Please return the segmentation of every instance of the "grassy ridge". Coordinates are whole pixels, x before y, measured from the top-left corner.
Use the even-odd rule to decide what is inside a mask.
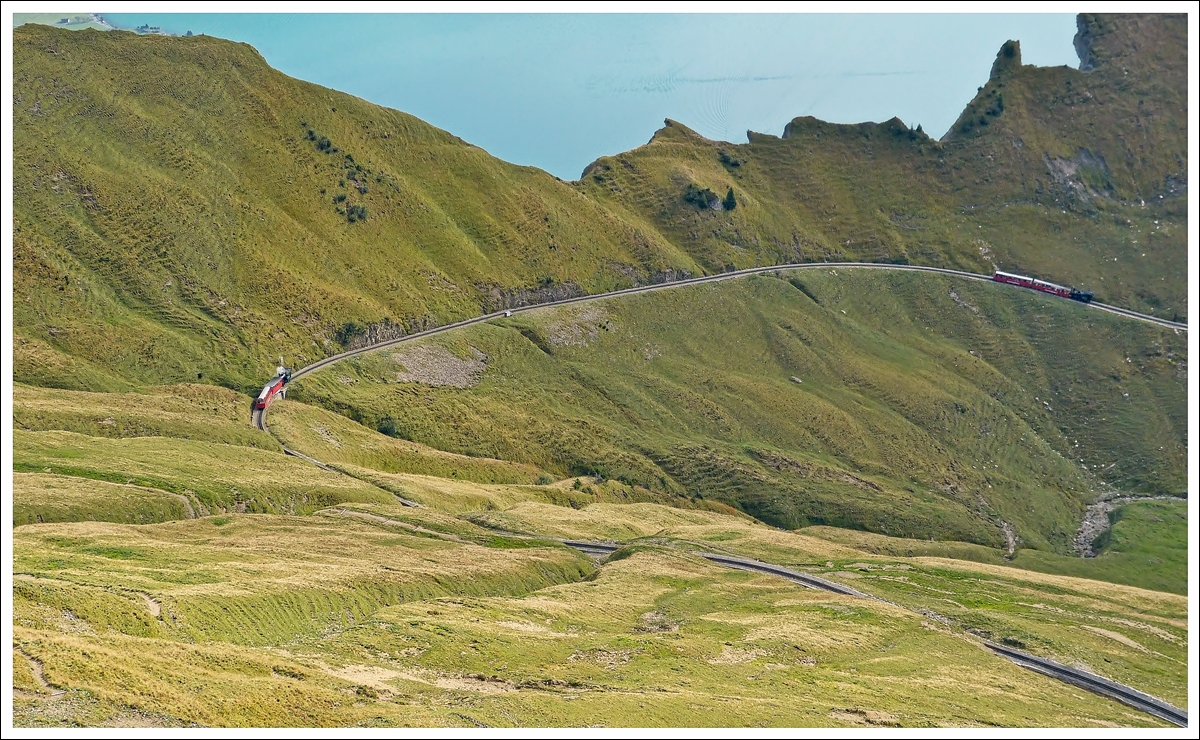
[[[496,307],[692,273],[796,259],[866,259],[1022,269],[1095,289],[1101,297],[1164,315],[1185,310],[1186,196],[1181,196],[1179,21],[1160,17],[1083,19],[1095,72],[1022,68],[1012,46],[946,142],[933,142],[897,122],[844,127],[797,119],[780,139],[756,134],[742,147],[710,142],[673,123],[640,150],[597,162],[577,185],[507,164],[411,117],[276,74],[249,47],[208,38],[175,39],[23,27],[15,32],[14,526],[15,715],[18,725],[779,725],[1154,724],[1148,717],[1017,668],[973,643],[983,636],[1077,665],[1187,706],[1186,509],[1178,500],[1122,508],[1097,559],[1065,556],[1084,504],[1108,489],[1175,495],[1186,489],[1186,337],[1038,295],[933,276],[809,271],[527,314],[345,363],[298,382],[270,418],[283,441],[348,473],[327,472],[280,453],[278,442],[246,425],[249,397],[211,384],[254,390],[281,354],[298,365],[340,349]],[[685,553],[701,547],[815,571],[893,603],[860,602],[714,566]],[[603,567],[542,537],[619,538],[630,545]],[[734,211],[697,207],[696,192],[731,187]],[[1006,525],[1019,537],[1014,559],[1004,559]]]
[[[18,580],[16,597],[28,608],[18,625],[38,629],[56,628],[66,609],[96,628],[149,637],[216,640],[240,644],[275,644],[339,629],[387,604],[451,593],[477,594],[525,592],[558,581],[575,579],[591,570],[583,557],[563,548],[488,549],[417,533],[371,525],[352,518],[246,517],[232,515],[133,528],[101,523],[39,525],[18,529],[22,544],[15,571],[30,576]],[[137,592],[147,592],[160,606],[130,611],[112,604],[145,601]]]
[[[18,324],[22,337],[124,377],[157,384],[198,378],[238,386],[258,380],[282,353],[293,363],[323,356],[351,337],[335,332],[350,321],[385,332],[421,327],[519,298],[520,291],[602,291],[666,269],[694,269],[689,258],[651,231],[639,228],[542,171],[510,165],[410,116],[285,76],[271,69],[251,47],[208,37],[173,38],[126,33],[72,32],[28,24],[16,29],[16,191],[20,194],[15,226]],[[37,357],[25,357],[25,379],[38,379]],[[349,222],[348,207],[366,207],[367,219]]]
[[[780,262],[860,259],[951,265],[983,273],[997,266],[1091,289],[1105,301],[1186,321],[1188,295],[1185,283],[1187,208],[1186,18],[1179,15],[1081,15],[1078,49],[1088,58],[1087,70],[1022,66],[1019,42],[1002,47],[991,75],[941,142],[896,120],[840,126],[805,117],[794,119],[779,137],[750,131],[746,145],[712,141],[671,120],[643,148],[598,159],[584,171],[580,184],[590,196],[637,213],[709,270]],[[686,194],[700,188],[722,195],[732,188],[737,205],[734,210],[702,208]]]
[[[823,539],[771,529],[744,516],[636,502],[637,490],[616,481],[527,485],[491,484],[357,468],[354,473],[432,508],[408,509],[391,498],[340,504],[307,517],[232,514],[136,527],[89,522],[22,526],[15,533],[16,718],[17,724],[280,725],[655,724],[881,725],[1147,723],[1148,718],[1087,694],[1064,696],[1056,682],[1026,674],[958,636],[962,628],[1089,668],[1184,704],[1185,603],[1173,596],[1018,570],[1027,552],[1005,567],[869,553]],[[17,473],[18,497],[41,505],[120,513],[131,499],[200,477],[190,466],[201,450],[220,457],[200,466],[247,471],[238,454],[290,462],[272,451],[164,437],[93,438],[66,431],[17,432],[17,462],[70,462],[90,474],[140,470],[136,448],[154,447],[159,490],[46,473]],[[797,588],[778,580],[726,571],[660,547],[738,553],[813,570],[904,606],[937,613],[937,619]],[[595,573],[583,557],[550,543],[495,535],[495,529],[553,536],[632,539],[628,555]],[[358,445],[395,442],[287,400],[289,419],[321,425]],[[92,397],[92,404],[155,417],[165,400],[145,404],[140,393]],[[802,704],[779,699],[798,690],[809,698]],[[267,467],[262,474],[279,481],[287,471]],[[930,660],[937,662],[935,687],[930,684]],[[310,466],[294,472],[310,477],[321,473]]]
[[[251,47],[206,37],[170,38],[24,25],[14,30],[14,271],[17,379],[32,384],[95,390],[198,380],[247,390],[268,374],[279,356],[299,365],[342,348],[503,306],[738,266],[827,258],[922,262],[989,270],[994,264],[1080,285],[1113,302],[1169,316],[1185,314],[1186,199],[1181,188],[1186,156],[1180,20],[1156,16],[1136,24],[1128,18],[1084,19],[1096,38],[1094,71],[1024,67],[1006,56],[966,113],[991,122],[937,143],[895,121],[846,127],[797,118],[781,138],[755,134],[745,146],[711,142],[673,123],[636,151],[599,160],[577,185],[506,163],[410,116],[271,71]],[[702,189],[722,194],[732,186],[738,205],[733,211],[700,207]],[[1145,141],[1135,153],[1124,141]]]
[[[186,496],[143,486],[112,483],[91,478],[40,473],[19,473],[13,473],[13,526],[37,523],[87,521],[112,521],[135,524],[151,523],[196,518],[196,508]]]
[[[362,356],[296,382],[292,393],[375,427],[385,422],[395,435],[452,452],[528,463],[557,475],[600,473],[657,491],[727,502],[778,526],[832,524],[909,537],[962,540],[1002,547],[1001,521],[1012,525],[1023,546],[1067,551],[1085,502],[1104,486],[1174,494],[1184,487],[1182,335],[1001,286],[925,276],[846,271],[836,275],[807,270],[784,279],[769,276],[528,314],[428,342],[449,356],[490,358],[477,386],[461,388],[400,380],[401,363],[390,351]],[[679,316],[687,317],[687,331],[679,332]]]
[[[14,471],[52,474],[158,489],[186,498],[198,514],[244,512],[307,513],[342,501],[393,501],[392,494],[352,478],[319,470],[304,461],[252,448],[158,437],[111,439],[58,431],[30,432],[16,430],[13,439]],[[27,503],[31,517],[40,514],[35,500]],[[47,503],[56,506],[52,498]]]
[[[348,465],[385,473],[407,473],[496,484],[531,484],[547,476],[535,467],[506,461],[457,455],[423,445],[384,436],[329,411],[284,400],[272,404],[269,419],[272,434],[288,448],[303,452],[328,464]]]
[[[108,393],[76,392],[15,384],[13,399],[14,427],[31,431],[63,430],[98,437],[126,438],[155,436],[213,442],[279,451],[279,441],[249,425],[250,398],[223,388],[195,384],[152,388],[144,393]]]
[[[1188,585],[1187,560],[1188,550],[1186,501],[1171,500],[1139,502],[1125,506],[1114,513],[1115,524],[1104,535],[1106,543],[1097,557],[1087,559],[1028,549],[1020,550],[1009,560],[1001,550],[960,542],[936,542],[888,537],[871,533],[828,527],[808,527],[801,532],[873,554],[906,557],[934,557],[1004,565],[1046,573],[1093,579],[1184,595]]]
[[[1121,566],[1077,558],[1078,569],[1069,575],[1038,573],[1047,565],[1065,566],[1068,559],[1047,557],[1043,553],[1024,551],[1008,563],[998,553],[964,543],[929,543],[828,528],[812,528],[786,533],[752,522],[712,513],[674,511],[650,505],[616,506],[598,503],[576,513],[529,502],[487,515],[487,521],[514,529],[535,530],[572,538],[593,539],[624,536],[632,545],[670,545],[683,550],[698,549],[755,558],[816,573],[928,616],[928,628],[952,627],[1091,670],[1164,698],[1179,706],[1186,706],[1187,596],[1090,580],[1115,572]],[[1041,559],[1031,566],[1028,555]],[[1126,577],[1136,572],[1126,564]]]

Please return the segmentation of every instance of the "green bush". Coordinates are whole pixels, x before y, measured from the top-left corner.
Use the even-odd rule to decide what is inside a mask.
[[[334,337],[337,342],[343,346],[356,337],[366,333],[366,328],[362,323],[352,320],[346,322],[334,332]]]
[[[399,428],[395,419],[390,415],[382,418],[377,425],[377,431],[390,437],[399,438],[401,435]]]
[[[706,188],[699,188],[696,184],[689,183],[684,192],[683,198],[685,202],[692,204],[701,209],[707,209],[713,207],[713,204],[720,202],[720,198],[712,191]]]

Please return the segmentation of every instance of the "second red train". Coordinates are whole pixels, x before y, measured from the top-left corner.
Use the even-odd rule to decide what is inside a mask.
[[[1029,288],[1086,303],[1090,302],[1093,297],[1093,293],[1089,291],[1081,291],[1077,289],[1059,285],[1031,277],[1000,271],[996,271],[993,277],[994,281]]]

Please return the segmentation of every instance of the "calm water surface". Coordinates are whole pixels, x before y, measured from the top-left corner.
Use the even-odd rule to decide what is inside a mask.
[[[1077,66],[1074,15],[511,15],[105,14],[105,18],[122,29],[148,24],[179,34],[189,31],[250,43],[281,72],[414,114],[511,162],[538,166],[566,179],[575,179],[590,161],[644,144],[665,118],[675,119],[714,139],[744,142],[746,129],[779,135],[789,120],[802,114],[842,123],[898,117],[939,137],[986,79],[997,50],[1009,37],[1021,40],[1025,64]]]

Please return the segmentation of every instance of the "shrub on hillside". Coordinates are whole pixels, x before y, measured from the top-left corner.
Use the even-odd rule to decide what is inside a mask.
[[[684,191],[683,200],[686,202],[696,206],[701,209],[714,209],[721,204],[721,198],[708,188],[701,188],[694,184],[690,183]]]
[[[729,167],[740,167],[745,161],[744,159],[738,158],[728,153],[727,151],[721,150],[718,154],[720,161],[725,165]]]
[[[734,210],[737,204],[732,187],[730,187],[722,203],[725,210],[730,211]]]
[[[396,421],[392,416],[389,415],[382,418],[377,425],[377,431],[390,437],[396,438],[401,437],[399,427]]]
[[[345,323],[334,331],[334,337],[337,342],[345,347],[352,339],[366,333],[367,329],[363,324],[357,321],[352,320]]]
[[[733,210],[738,205],[731,186],[723,199],[709,188],[701,188],[693,183],[690,183],[685,190],[683,196],[684,201],[702,210],[707,209],[719,211],[724,210]]]

